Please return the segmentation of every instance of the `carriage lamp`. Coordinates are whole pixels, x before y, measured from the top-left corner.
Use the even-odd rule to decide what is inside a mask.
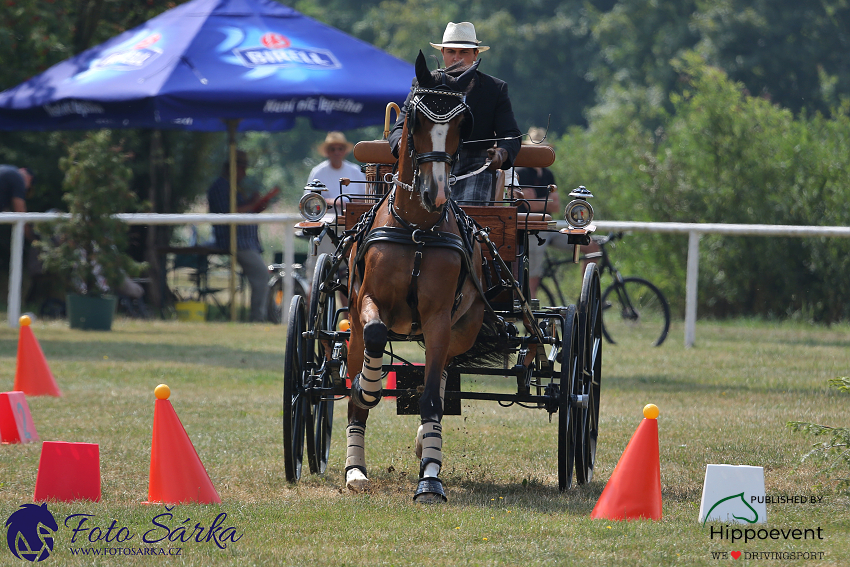
[[[320,192],[327,191],[326,186],[318,180],[315,179],[305,186],[305,193],[301,198],[299,204],[299,211],[303,218],[308,221],[315,222],[320,221],[324,216],[327,210],[327,204]]]
[[[565,218],[569,225],[574,228],[585,228],[592,222],[594,214],[593,209],[587,199],[592,198],[592,193],[583,186],[579,186],[569,194],[574,199],[568,203],[565,209]]]

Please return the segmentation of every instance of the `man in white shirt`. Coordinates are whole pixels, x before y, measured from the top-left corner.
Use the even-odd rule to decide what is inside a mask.
[[[342,132],[332,131],[327,134],[323,143],[318,146],[319,153],[328,158],[312,169],[308,177],[307,184],[318,178],[328,189],[323,194],[328,205],[329,211],[333,211],[338,215],[342,214],[343,203],[337,200],[335,212],[334,210],[335,199],[341,194],[340,183],[340,178],[347,178],[353,181],[367,181],[359,166],[343,159],[353,150],[353,144],[349,143]],[[322,241],[318,249],[317,254],[327,253],[332,255],[336,249],[331,240],[326,237]],[[346,188],[346,192],[363,195],[366,191],[365,184],[357,183]],[[308,256],[307,263],[307,274],[310,279],[313,275],[316,257]],[[341,297],[341,305],[347,305],[346,297]]]
[[[353,148],[353,144],[349,143],[342,132],[332,131],[327,134],[323,143],[318,146],[318,152],[327,158],[312,169],[307,180],[307,184],[318,178],[327,188],[327,192],[323,194],[330,209],[334,206],[334,201],[340,194],[340,178],[347,178],[353,181],[365,182],[366,179],[359,166],[349,162],[344,159]],[[347,192],[357,193],[361,194],[365,193],[365,185],[358,184],[348,187]],[[336,206],[340,209],[341,203]],[[337,214],[342,213],[338,209]]]

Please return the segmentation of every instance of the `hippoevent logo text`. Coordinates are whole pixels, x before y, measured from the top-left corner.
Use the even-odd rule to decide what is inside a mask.
[[[149,527],[136,531],[127,525],[122,525],[115,519],[100,521],[94,514],[78,513],[67,515],[61,525],[70,532],[69,551],[72,555],[112,556],[121,555],[161,555],[178,556],[184,554],[184,546],[213,545],[222,550],[227,549],[229,544],[238,542],[245,535],[228,521],[226,512],[219,513],[211,522],[199,521],[174,513],[174,507],[165,506],[165,511],[153,517]],[[19,559],[34,562],[43,561],[58,552],[54,547],[55,537],[60,528],[46,504],[24,504],[7,518],[7,543],[12,554]]]
[[[763,543],[767,541],[820,541],[824,539],[823,530],[820,526],[813,528],[746,528],[733,527],[727,524],[719,527],[711,526],[709,530],[710,538],[714,541],[716,536],[718,540],[727,541],[731,544],[745,544],[755,542]],[[802,560],[823,559],[825,552],[810,550],[804,551],[784,551],[780,552],[764,551],[717,551],[711,552],[712,559],[726,559],[730,557],[736,560],[742,558],[752,560]]]

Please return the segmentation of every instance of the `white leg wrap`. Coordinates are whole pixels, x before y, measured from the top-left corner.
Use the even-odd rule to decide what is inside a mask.
[[[359,467],[366,468],[365,453],[365,427],[358,424],[351,424],[346,427],[347,445],[347,455],[345,464],[346,468],[351,467]]]
[[[360,382],[363,398],[367,402],[371,402],[378,398],[382,388],[382,373],[383,355],[376,357],[370,357],[368,352],[364,352],[364,359]]]
[[[366,476],[365,445],[365,426],[360,424],[349,424],[346,429],[347,445],[347,450],[345,479],[347,488],[355,492],[361,492],[367,488],[369,481]]]
[[[441,433],[442,429],[441,424],[433,422],[425,422],[419,428],[417,434],[417,440],[418,456],[424,461],[429,461],[425,467],[424,476],[438,476],[440,470],[442,458],[442,437]]]

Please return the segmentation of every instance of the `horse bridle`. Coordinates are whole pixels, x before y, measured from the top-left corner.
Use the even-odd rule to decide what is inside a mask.
[[[465,101],[465,94],[452,90],[421,88],[417,87],[412,90],[413,94],[410,102],[408,114],[408,152],[413,162],[414,181],[409,187],[409,191],[417,186],[417,180],[419,173],[419,165],[428,162],[440,162],[447,163],[451,168],[459,153],[461,146],[460,142],[453,155],[445,151],[416,152],[412,135],[415,130],[419,112],[436,124],[446,124],[460,114],[471,112]]]

